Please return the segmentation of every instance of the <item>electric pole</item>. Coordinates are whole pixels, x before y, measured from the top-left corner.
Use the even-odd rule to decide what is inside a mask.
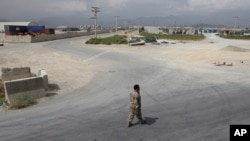
[[[234,17],[235,21],[234,30],[234,36],[236,33],[237,21],[239,18],[240,17],[236,16]]]
[[[118,24],[117,19],[121,16],[115,16],[116,20],[116,31],[117,33],[117,28]]]
[[[235,27],[234,25],[235,29],[237,26],[237,20],[240,18],[237,16],[233,17],[235,18]]]
[[[95,20],[95,38],[97,38],[97,13],[100,12],[100,8],[98,7],[92,7],[92,10],[90,11],[94,12],[94,17],[90,18],[93,19]]]

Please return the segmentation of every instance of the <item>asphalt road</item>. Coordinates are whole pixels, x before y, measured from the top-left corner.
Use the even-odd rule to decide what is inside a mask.
[[[61,51],[66,51],[79,56],[84,60],[94,64],[100,61],[103,63],[96,71],[95,77],[86,85],[70,94],[64,95],[59,95],[51,99],[28,108],[16,111],[0,111],[0,141],[77,141],[77,140],[90,141],[195,141],[199,140],[206,141],[229,141],[229,124],[250,124],[250,90],[249,83],[250,74],[246,73],[217,71],[197,72],[192,72],[170,67],[162,62],[157,62],[144,54],[139,53],[127,53],[117,52],[110,50],[102,50],[97,48],[79,47],[71,42],[80,38],[48,42],[43,47],[55,48]],[[130,128],[127,127],[127,122],[129,106],[129,93],[135,83],[141,84],[142,108],[142,114],[149,124],[145,125],[137,124],[137,119],[134,120],[135,125]],[[221,40],[211,38],[211,40],[219,41]]]

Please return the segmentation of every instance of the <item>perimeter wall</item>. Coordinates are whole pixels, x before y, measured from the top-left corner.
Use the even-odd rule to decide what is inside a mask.
[[[94,35],[94,32],[70,32],[61,34],[41,35],[37,35],[32,37],[33,36],[28,35],[22,36],[23,35],[15,36],[10,36],[8,35],[4,36],[0,36],[0,43],[31,43],[47,41],[57,40],[61,39],[65,39],[70,38],[83,36]],[[100,34],[104,33],[108,33],[111,31],[99,31],[96,33]]]

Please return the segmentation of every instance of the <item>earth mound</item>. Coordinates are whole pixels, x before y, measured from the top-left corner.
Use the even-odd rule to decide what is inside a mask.
[[[243,48],[234,46],[228,46],[222,49],[221,50],[225,51],[238,52],[250,52],[250,49]]]

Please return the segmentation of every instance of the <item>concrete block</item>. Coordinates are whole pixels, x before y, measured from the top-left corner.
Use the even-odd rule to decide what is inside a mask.
[[[44,87],[44,82],[42,77],[31,77],[29,78],[21,79],[10,81],[4,81],[5,95],[5,97],[9,104],[10,104],[16,101],[17,98],[21,95],[26,94],[36,99],[38,99],[46,96],[46,93]]]
[[[39,70],[38,73],[38,77],[42,77],[43,79],[43,83],[45,90],[48,90],[49,83],[48,80],[48,76],[45,70]]]

